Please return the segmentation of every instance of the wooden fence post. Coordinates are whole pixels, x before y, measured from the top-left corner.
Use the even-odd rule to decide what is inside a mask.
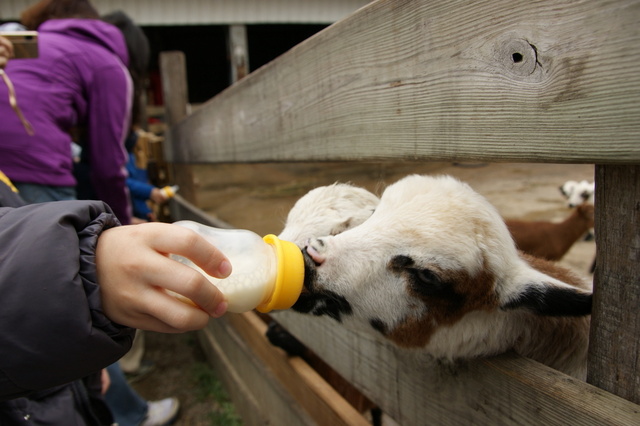
[[[640,404],[640,341],[637,335],[640,325],[640,166],[608,166],[596,166],[596,221],[595,225],[597,249],[596,270],[594,276],[594,297],[588,365],[588,382],[594,385],[635,403]]]
[[[185,56],[183,52],[174,51],[160,53],[160,65],[165,112],[165,121],[169,129],[188,115],[188,92]],[[180,195],[191,203],[197,206],[197,195],[196,186],[190,165],[175,163],[175,150],[179,143],[172,140],[171,133],[168,129],[165,135],[164,150],[165,160],[170,163],[169,169],[173,183],[180,185]]]
[[[246,76],[249,72],[249,64],[248,47],[246,25],[235,24],[228,27],[228,52],[231,64],[231,79],[230,83],[232,84]]]

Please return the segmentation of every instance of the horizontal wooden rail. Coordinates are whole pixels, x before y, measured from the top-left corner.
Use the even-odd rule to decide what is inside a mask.
[[[200,338],[212,362],[211,363],[227,386],[246,424],[364,426],[368,424],[363,415],[354,408],[310,367],[302,359],[288,357],[282,350],[271,345],[265,335],[267,325],[253,313],[229,314],[223,318],[210,322],[209,326],[200,333]]]
[[[412,425],[424,424],[445,425],[515,425],[623,425],[640,424],[640,412],[637,405],[531,360],[507,353],[498,357],[474,361],[452,368],[440,364],[415,352],[399,349],[387,342],[351,332],[328,318],[315,318],[284,311],[272,316],[325,361],[382,407],[384,411],[401,424]]]
[[[632,0],[594,1],[566,1],[495,0],[488,2],[461,0],[379,0],[319,33],[221,93],[171,129],[170,137],[175,143],[169,161],[191,163],[387,159],[424,159],[434,161],[491,161],[620,164],[640,164],[640,32],[640,2]]]

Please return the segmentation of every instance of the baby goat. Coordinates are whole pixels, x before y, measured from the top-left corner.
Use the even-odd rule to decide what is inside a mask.
[[[439,359],[452,360],[487,356],[512,350],[576,377],[585,376],[591,297],[590,285],[573,274],[546,261],[523,255],[517,250],[506,226],[495,208],[467,185],[447,176],[435,177],[412,175],[386,188],[373,214],[361,224],[337,235],[311,239],[304,252],[306,260],[305,290],[293,308],[299,312],[329,316],[345,325],[383,336],[401,347],[418,348]]]
[[[379,202],[379,198],[372,193],[363,188],[344,183],[334,183],[334,184],[313,189],[298,200],[289,212],[284,228],[278,238],[295,243],[302,248],[310,237],[318,237],[338,234],[360,224],[370,217]]]
[[[289,212],[284,229],[279,235],[280,239],[293,242],[302,249],[310,238],[337,234],[359,225],[371,216],[379,201],[378,197],[363,188],[343,183],[336,183],[331,185],[319,187],[310,191],[298,200]],[[288,354],[301,357],[344,397],[352,406],[361,412],[369,411],[373,425],[382,425],[381,410],[321,359],[308,349],[286,330],[275,321],[271,319],[266,336],[272,344],[285,350]]]
[[[563,221],[558,223],[543,221],[525,221],[506,218],[505,222],[516,243],[517,248],[533,256],[555,261],[560,260],[580,237],[584,235],[594,226],[594,205],[585,203],[576,207],[570,216]]]

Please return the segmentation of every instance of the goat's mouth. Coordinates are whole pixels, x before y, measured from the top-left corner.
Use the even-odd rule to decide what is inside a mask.
[[[303,291],[297,301],[292,307],[293,310],[298,312],[317,316],[326,315],[341,323],[342,315],[351,315],[353,311],[349,302],[342,296],[332,291],[319,289],[317,283],[317,264],[303,249],[303,253],[305,264],[305,275]]]

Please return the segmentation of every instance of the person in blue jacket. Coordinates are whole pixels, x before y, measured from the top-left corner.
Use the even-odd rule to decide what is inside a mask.
[[[136,149],[139,136],[137,132],[133,131],[129,135],[125,144],[129,157],[126,167],[128,174],[126,182],[130,193],[133,210],[133,216],[141,221],[156,221],[156,217],[153,209],[149,206],[148,201],[151,201],[157,205],[161,205],[165,203],[170,199],[169,195],[164,193],[162,189],[157,187],[150,182],[147,169],[147,164],[144,157],[144,153],[140,149]]]

